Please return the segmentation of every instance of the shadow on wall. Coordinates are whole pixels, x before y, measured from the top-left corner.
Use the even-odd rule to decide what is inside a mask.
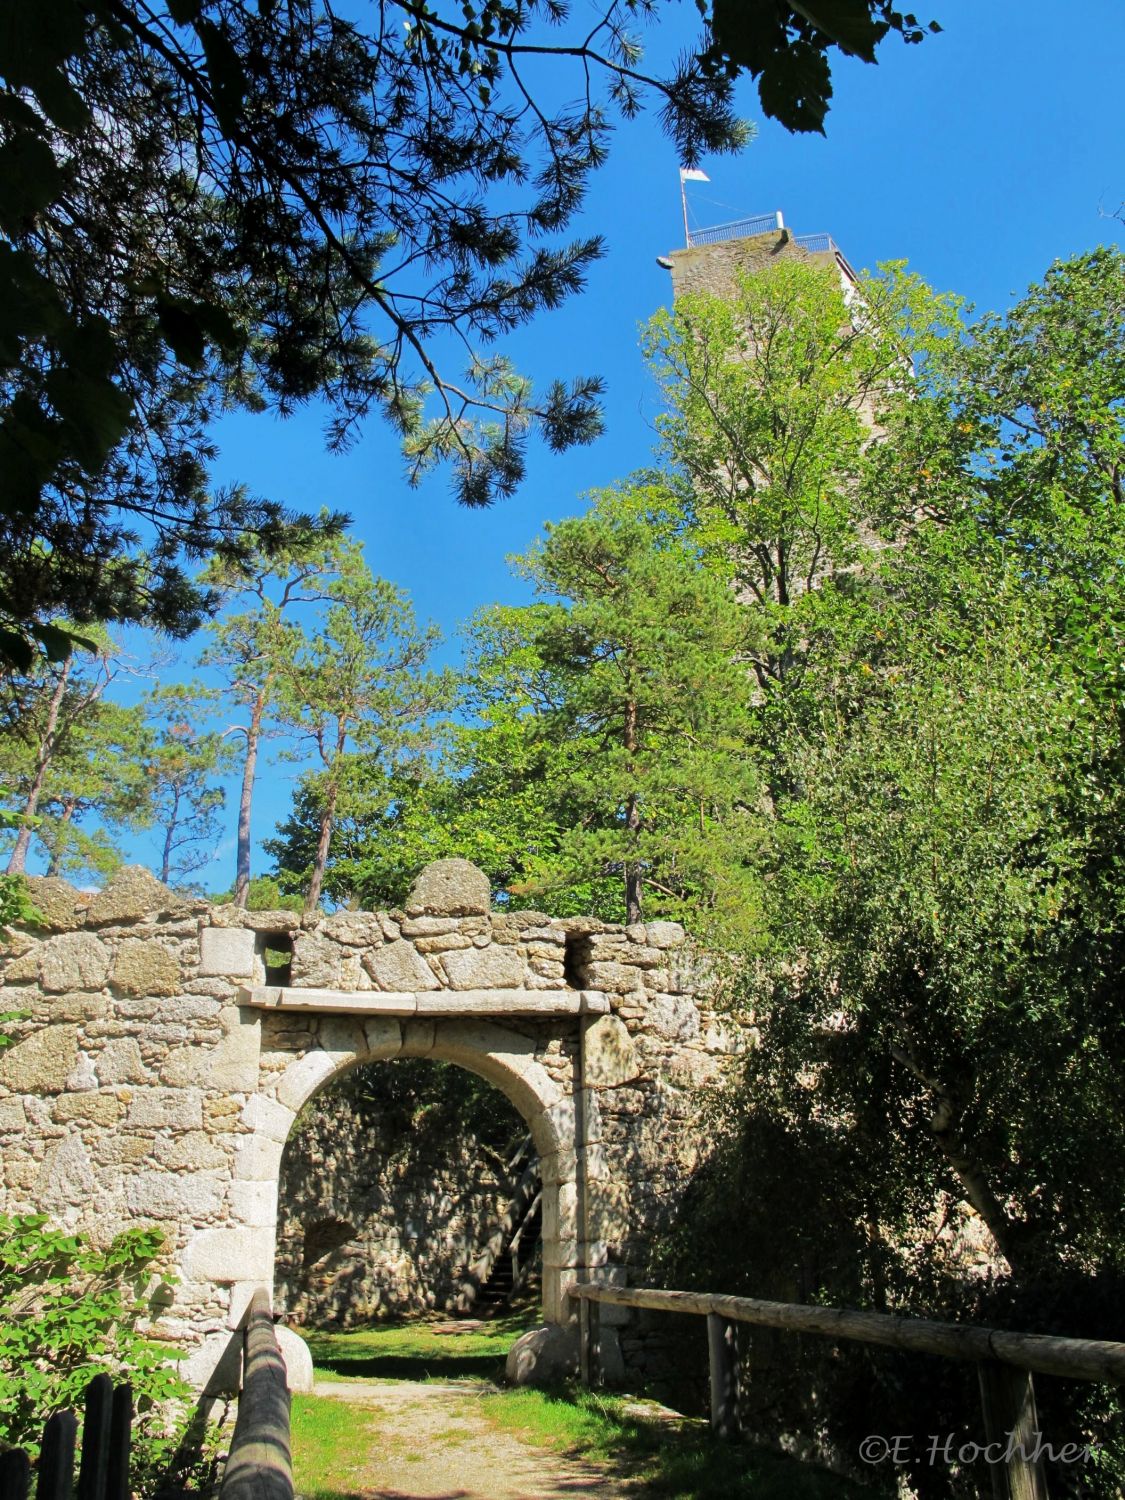
[[[399,1060],[360,1066],[318,1094],[300,1114],[284,1153],[280,1174],[275,1303],[294,1323],[340,1327],[433,1311],[471,1311],[509,1237],[507,1215],[529,1163],[519,1152],[527,1134],[525,1122],[498,1089],[455,1065],[425,1060]]]

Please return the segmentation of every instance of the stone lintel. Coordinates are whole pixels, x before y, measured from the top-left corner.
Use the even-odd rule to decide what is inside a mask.
[[[484,989],[427,993],[364,991],[338,991],[325,989],[266,986],[242,986],[239,991],[239,1004],[256,1008],[359,1015],[413,1017],[422,1018],[490,1015],[505,1016],[545,1016],[607,1014],[610,1008],[608,997],[598,992],[569,990]]]

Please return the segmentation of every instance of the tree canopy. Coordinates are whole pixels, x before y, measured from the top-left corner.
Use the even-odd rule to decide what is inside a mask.
[[[528,435],[537,429],[552,450],[591,440],[601,430],[599,375],[572,372],[535,392],[495,348],[503,335],[578,290],[602,247],[596,236],[563,240],[592,172],[604,161],[613,119],[652,97],[683,161],[741,146],[749,134],[732,109],[732,83],[743,68],[760,78],[764,106],[792,128],[818,128],[830,94],[828,58],[834,48],[869,58],[887,30],[917,41],[922,30],[883,0],[834,0],[833,6],[701,4],[704,33],[668,78],[645,74],[635,28],[661,14],[649,0],[606,0],[588,24],[550,0],[457,7],[382,0],[351,18],[316,0],[172,0],[10,1],[0,19],[0,461],[0,649],[25,668],[34,641],[60,652],[68,636],[52,619],[65,601],[71,620],[142,620],[182,634],[214,601],[183,567],[194,558],[280,542],[297,518],[240,488],[211,491],[209,422],[225,406],[292,408],[318,394],[329,401],[331,443],[346,444],[369,412],[380,412],[402,435],[411,479],[449,460],[460,500],[478,506],[510,492],[523,476]]]

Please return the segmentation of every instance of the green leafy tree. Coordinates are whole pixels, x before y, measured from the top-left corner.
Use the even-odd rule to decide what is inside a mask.
[[[401,590],[370,573],[359,544],[343,543],[339,547],[337,573],[328,586],[328,602],[317,631],[285,666],[278,706],[279,717],[289,732],[311,749],[317,760],[318,829],[306,895],[306,910],[312,911],[319,902],[341,795],[346,787],[352,758],[358,751],[374,759],[388,772],[423,754],[429,741],[428,722],[448,704],[452,690],[451,676],[426,669],[438,637],[435,627],[418,628],[409,601]]]
[[[0,530],[1,650],[26,670],[34,643],[65,646],[51,620],[64,604],[74,621],[143,619],[185,633],[211,603],[185,572],[184,560],[284,537],[291,515],[238,489],[207,493],[208,421],[225,405],[292,407],[321,392],[332,406],[331,441],[342,444],[371,409],[402,432],[412,475],[452,458],[461,499],[475,505],[510,491],[523,472],[528,431],[536,427],[554,450],[592,439],[600,429],[597,376],[554,381],[540,394],[483,347],[577,290],[602,246],[592,237],[559,243],[606,151],[614,109],[628,116],[652,96],[683,160],[741,146],[750,134],[731,112],[732,80],[745,69],[760,79],[763,106],[793,129],[820,128],[831,92],[829,59],[837,50],[872,61],[888,30],[917,41],[923,30],[884,0],[836,0],[826,6],[700,4],[705,33],[667,78],[646,76],[633,26],[656,12],[638,0],[606,0],[588,26],[551,4],[440,6],[381,0],[365,16],[346,18],[316,0],[260,7],[247,0],[174,0],[168,3],[9,0],[0,37],[0,226],[6,238],[0,258],[0,446],[6,477]],[[466,377],[440,369],[436,348],[447,330],[465,347]]]
[[[201,667],[217,669],[225,681],[219,695],[242,715],[243,722],[230,726],[224,733],[241,736],[243,748],[236,842],[235,905],[246,906],[251,877],[253,796],[262,741],[275,732],[274,714],[279,688],[305,640],[302,626],[293,613],[326,597],[327,581],[339,569],[342,544],[311,531],[278,550],[260,550],[232,564],[216,558],[205,571],[205,580],[229,601],[238,601],[248,607],[225,614],[208,626],[209,643],[200,657]]]
[[[149,719],[158,725],[145,747],[142,767],[147,793],[147,820],[160,834],[159,879],[166,884],[182,885],[187,877],[209,862],[222,833],[226,791],[216,780],[236,768],[238,752],[216,732],[202,731],[196,726],[200,708],[206,696],[201,685],[193,682],[155,691],[145,705]]]
[[[8,728],[0,754],[7,803],[20,820],[7,866],[8,874],[23,873],[34,837],[46,850],[52,871],[111,868],[117,857],[107,830],[135,823],[143,800],[139,777],[138,754],[142,726],[139,712],[105,700],[105,692],[121,668],[105,638],[95,653],[77,652],[52,663],[38,658],[34,674],[8,676],[0,687],[0,701]],[[95,814],[104,826],[92,836],[83,831],[81,822]]]

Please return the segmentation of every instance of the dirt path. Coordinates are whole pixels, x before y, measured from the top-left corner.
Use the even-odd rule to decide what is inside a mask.
[[[373,1454],[369,1482],[362,1487],[363,1500],[558,1500],[562,1497],[598,1496],[598,1500],[643,1500],[647,1487],[597,1464],[564,1456],[496,1429],[481,1412],[481,1398],[496,1389],[485,1383],[438,1385],[412,1382],[318,1381],[314,1395],[363,1407],[366,1421],[373,1418],[379,1453]]]

